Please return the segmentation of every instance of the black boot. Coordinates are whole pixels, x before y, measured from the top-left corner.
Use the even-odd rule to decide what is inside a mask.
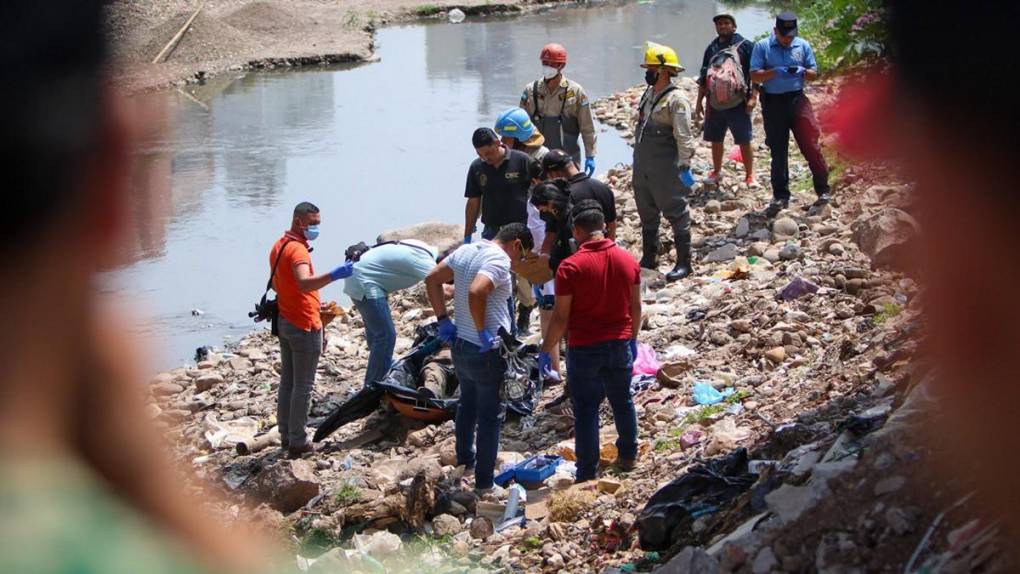
[[[691,237],[689,233],[675,233],[675,239],[677,259],[676,264],[672,270],[666,274],[666,278],[667,282],[673,282],[684,278],[688,276],[692,273],[691,257]]]
[[[658,237],[658,231],[642,230],[642,256],[640,262],[640,267],[653,270],[657,268],[657,259],[659,246]]]
[[[528,307],[520,304],[518,306],[517,329],[518,336],[525,337],[530,334],[530,320],[532,311],[535,307],[533,306]]]

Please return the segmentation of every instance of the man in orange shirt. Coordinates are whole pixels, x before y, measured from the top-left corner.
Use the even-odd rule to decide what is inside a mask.
[[[283,448],[287,450],[289,458],[297,458],[314,449],[308,440],[305,429],[317,365],[322,351],[322,323],[320,317],[321,305],[318,290],[331,282],[351,276],[354,264],[349,261],[327,274],[315,275],[310,256],[309,242],[318,236],[321,219],[320,210],[312,203],[302,202],[295,207],[291,227],[274,245],[270,254],[270,262],[279,310],[278,334],[280,342],[282,370],[279,388],[277,419]]]

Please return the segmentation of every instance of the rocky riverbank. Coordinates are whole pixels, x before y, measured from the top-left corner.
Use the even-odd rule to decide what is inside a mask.
[[[118,0],[109,4],[107,21],[116,58],[115,77],[124,88],[132,92],[199,81],[224,72],[302,65],[371,61],[374,53],[373,38],[376,27],[424,18],[445,17],[450,10],[459,9],[469,17],[519,13],[558,3],[565,0],[506,0],[499,2],[480,0],[421,2],[417,0],[291,0],[287,2],[260,0],[157,0],[142,2]],[[169,54],[158,63],[153,62],[190,21],[186,31]]]
[[[211,504],[223,520],[260,521],[292,542],[300,561],[332,546],[308,571],[342,573],[378,559],[391,571],[705,572],[916,571],[921,567],[1007,569],[993,523],[968,506],[966,480],[945,480],[934,473],[938,451],[920,433],[938,418],[924,382],[929,370],[915,355],[922,333],[920,306],[923,289],[890,266],[917,235],[910,184],[881,166],[850,165],[833,156],[834,202],[819,209],[811,206],[810,178],[803,158],[795,154],[791,167],[798,201],[772,221],[760,213],[771,195],[766,178],[768,157],[758,116],[754,126],[760,186],[746,187],[738,164],[728,162],[719,188],[698,188],[692,199],[696,274],[667,286],[661,274],[645,273],[645,321],[639,339],[653,347],[662,363],[654,381],[635,395],[643,453],[635,470],[622,475],[606,471],[598,484],[571,486],[569,477],[559,473],[528,494],[526,524],[493,532],[492,512],[504,499],[477,501],[455,464],[452,421],[429,427],[382,410],[331,435],[322,451],[302,461],[283,460],[273,437],[279,358],[274,338],[262,331],[192,367],[163,373],[151,384],[151,414],[173,439],[178,460],[196,470],[196,487],[222,495],[227,502]],[[348,312],[327,328],[329,340],[317,378],[311,416],[322,417],[359,388],[368,357],[360,317]],[[561,391],[549,387],[533,420],[506,423],[499,461],[509,463],[540,452],[570,456],[572,420],[544,409]],[[621,220],[619,243],[638,256],[641,240],[628,167],[619,166],[603,176],[615,191]],[[410,348],[415,327],[431,319],[421,287],[391,298],[398,329],[397,355]],[[601,123],[630,130],[638,88],[594,104]],[[689,481],[666,497],[672,506],[657,529],[642,511],[652,496],[671,480],[707,473],[697,468],[711,459],[709,477]],[[698,404],[693,393],[705,385],[730,395],[716,404]],[[707,174],[711,150],[701,143],[694,169]],[[613,425],[605,406],[602,445],[611,444]],[[662,270],[673,256],[664,225]],[[812,94],[819,105],[830,99],[831,86]],[[693,103],[693,82],[681,85]]]

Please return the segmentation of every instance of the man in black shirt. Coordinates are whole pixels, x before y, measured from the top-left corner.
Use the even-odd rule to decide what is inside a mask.
[[[705,181],[713,186],[719,182],[724,150],[724,140],[727,129],[733,134],[734,142],[740,147],[745,170],[745,184],[754,185],[752,138],[752,114],[757,98],[756,89],[751,82],[750,62],[754,44],[737,33],[735,18],[729,14],[718,14],[713,19],[718,36],[705,50],[698,80],[699,88],[695,116],[700,117],[707,111],[703,124],[704,140],[712,143],[713,170]],[[703,106],[707,98],[709,107]],[[743,84],[737,87],[734,83]]]
[[[479,157],[473,161],[468,172],[465,193],[466,198],[464,242],[470,243],[480,213],[483,224],[482,239],[493,239],[501,226],[513,223],[526,224],[528,192],[532,179],[539,171],[539,164],[523,152],[507,148],[491,128],[479,128],[473,133],[472,142]]]
[[[553,150],[544,156],[542,163],[543,174],[549,179],[561,178],[567,181],[569,185],[569,201],[574,206],[584,199],[593,199],[599,202],[604,214],[606,226],[606,238],[616,240],[617,217],[614,194],[607,184],[578,170],[571,157],[562,150]],[[550,241],[548,233],[558,233],[558,229],[547,226],[547,241]],[[571,236],[570,227],[567,227],[566,239]],[[554,237],[550,243],[555,241]]]

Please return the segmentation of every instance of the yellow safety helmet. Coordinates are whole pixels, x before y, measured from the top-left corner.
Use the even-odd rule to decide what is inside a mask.
[[[680,63],[676,52],[670,47],[653,42],[647,41],[644,58],[644,62],[641,67],[646,68],[649,66],[664,66],[672,69],[676,71],[682,71],[685,69]]]

